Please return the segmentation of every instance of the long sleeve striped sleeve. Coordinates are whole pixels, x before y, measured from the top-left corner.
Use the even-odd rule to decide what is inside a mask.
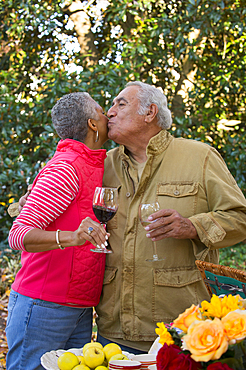
[[[61,161],[44,169],[43,173],[39,177],[35,186],[32,190],[22,211],[14,222],[9,234],[9,244],[12,249],[25,251],[25,249],[23,241],[26,233],[35,228],[44,229],[64,212],[75,198],[79,189],[79,179],[73,166],[65,162]]]

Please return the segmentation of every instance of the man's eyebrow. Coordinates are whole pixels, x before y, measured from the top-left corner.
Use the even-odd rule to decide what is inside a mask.
[[[125,101],[123,102],[127,103],[129,102],[125,99],[127,98],[121,97],[114,99],[113,103],[112,104],[112,105],[116,103],[120,103],[120,101]]]

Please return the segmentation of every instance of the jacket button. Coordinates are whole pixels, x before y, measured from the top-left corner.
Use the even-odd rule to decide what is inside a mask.
[[[133,270],[129,267],[125,267],[127,268],[124,268],[123,272],[124,270],[124,273],[131,273],[132,271]]]
[[[126,195],[127,199],[128,198],[131,196],[130,192],[127,192]]]
[[[177,190],[175,190],[174,193],[174,195],[179,195],[181,193]]]

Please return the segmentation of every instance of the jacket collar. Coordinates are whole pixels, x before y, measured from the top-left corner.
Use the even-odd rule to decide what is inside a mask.
[[[161,130],[158,134],[152,137],[149,142],[146,149],[147,156],[156,155],[161,154],[168,146],[173,139],[173,137],[170,133],[165,130]],[[120,155],[122,159],[126,159],[129,157],[127,149],[122,145],[120,145],[119,150],[119,155]]]
[[[87,158],[87,161],[95,164],[96,162],[101,163],[106,157],[106,149],[101,149],[93,150],[87,147],[84,143],[71,139],[67,139],[63,140],[60,140],[57,147],[57,152],[61,152],[72,151],[70,150],[77,152]]]

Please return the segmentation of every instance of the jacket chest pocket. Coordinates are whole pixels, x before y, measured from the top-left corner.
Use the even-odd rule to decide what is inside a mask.
[[[195,214],[197,202],[197,199],[199,184],[198,182],[187,182],[174,181],[167,183],[157,183],[157,195],[158,201],[162,209],[174,209],[180,213],[184,217],[189,217]]]

